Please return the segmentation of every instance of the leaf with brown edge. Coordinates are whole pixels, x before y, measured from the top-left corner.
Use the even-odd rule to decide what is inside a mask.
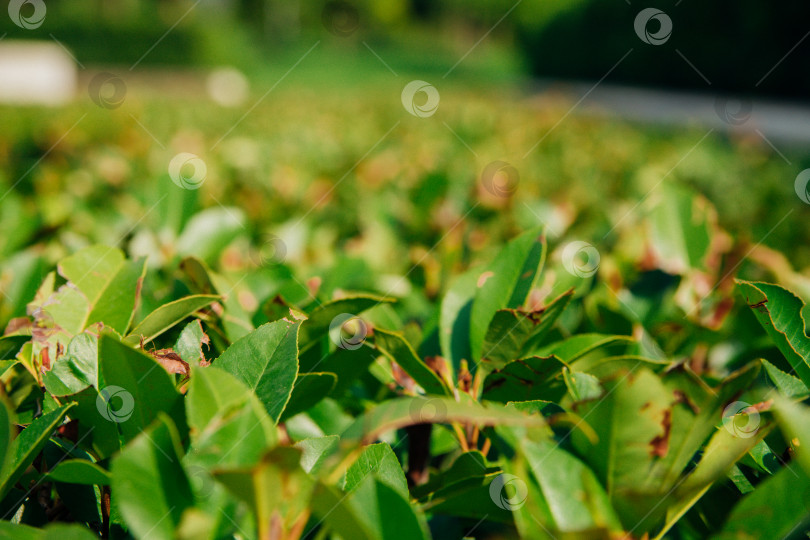
[[[782,353],[805,385],[810,387],[810,338],[807,334],[806,324],[801,312],[805,303],[791,291],[775,284],[737,280],[740,291],[757,319]]]
[[[542,339],[551,328],[570,301],[573,296],[573,290],[569,290],[557,297],[541,309],[534,311],[526,311],[514,309],[506,309],[498,310],[494,315],[488,327],[482,350],[482,365],[488,370],[501,368],[509,362],[527,356],[540,345]]]
[[[553,355],[548,357],[533,357],[515,360],[507,364],[502,368],[494,371],[487,376],[484,382],[482,395],[483,399],[505,403],[512,401],[521,401],[544,400],[555,401],[559,399],[565,394],[566,388],[562,376],[562,370],[568,365]]]
[[[185,326],[177,340],[174,347],[174,351],[179,355],[181,359],[192,367],[198,366],[206,366],[211,363],[205,357],[203,346],[207,350],[210,346],[211,341],[208,335],[204,331],[200,320],[196,319]]]

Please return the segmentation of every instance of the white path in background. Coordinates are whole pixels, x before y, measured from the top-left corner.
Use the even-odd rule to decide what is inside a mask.
[[[792,146],[804,146],[810,143],[810,104],[762,99],[748,100],[746,104],[750,109],[750,116],[744,115],[739,119],[744,121],[735,125],[724,121],[717,111],[718,99],[734,100],[737,96],[726,94],[717,94],[640,88],[602,83],[595,88],[592,83],[537,80],[533,89],[541,95],[550,92],[568,94],[573,102],[592,91],[577,109],[577,114],[612,115],[633,121],[668,126],[695,126],[740,133],[750,132],[755,135],[764,136],[769,140]],[[732,115],[736,111],[735,103],[731,102],[730,108]]]

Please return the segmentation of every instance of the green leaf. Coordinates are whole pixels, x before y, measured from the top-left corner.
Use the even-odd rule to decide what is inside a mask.
[[[66,335],[65,342],[71,336],[77,334],[83,330],[86,324],[88,315],[91,307],[83,293],[70,282],[61,287],[48,298],[46,306],[41,309],[53,319],[53,330],[56,334],[61,331]]]
[[[801,312],[805,303],[790,291],[780,286],[761,282],[751,282],[736,280],[742,296],[753,310],[755,316],[806,386],[810,386],[810,339],[807,335],[805,322]]]
[[[110,473],[97,465],[89,461],[80,459],[69,459],[59,462],[46,476],[48,479],[59,482],[88,485],[109,485],[111,477]]]
[[[9,409],[5,399],[0,399],[0,476],[5,477],[5,472],[8,468],[9,463],[13,449],[14,443],[12,438],[15,431],[12,424],[14,418],[13,414]]]
[[[85,297],[87,301],[87,310],[78,328],[83,329],[96,322],[103,322],[105,326],[123,334],[131,323],[140,294],[140,287],[146,271],[145,258],[135,261],[127,261],[120,249],[99,245],[86,248],[60,261],[58,266],[60,274],[74,284]]]
[[[441,490],[474,477],[483,477],[491,474],[500,473],[500,468],[488,466],[486,458],[480,452],[475,450],[462,453],[454,459],[446,469],[431,475],[426,483],[413,487],[413,496],[425,502],[431,499],[431,495]]]
[[[198,310],[203,308],[218,300],[219,296],[207,295],[192,295],[163,305],[156,309],[145,317],[126,337],[126,341],[132,344],[139,344],[142,338],[144,343],[148,343]]]
[[[574,407],[574,412],[587,420],[598,436],[598,441],[594,444],[588,441],[577,430],[571,435],[574,446],[590,465],[606,488],[607,492],[623,523],[639,523],[646,519],[656,519],[651,510],[655,503],[649,503],[651,494],[644,491],[640,486],[649,481],[647,475],[656,460],[660,447],[659,442],[666,441],[669,434],[668,422],[671,399],[659,378],[646,368],[638,368],[633,372],[629,372],[616,379],[603,382],[606,394],[601,400],[583,402]]]
[[[375,329],[373,334],[375,346],[387,357],[398,364],[409,376],[429,394],[452,395],[452,392],[437,374],[432,370],[419,358],[411,345],[402,334],[381,329]]]
[[[347,470],[343,487],[344,491],[351,492],[358,487],[367,476],[371,475],[397,492],[405,499],[409,498],[408,485],[402,467],[388,443],[379,443],[366,446],[353,464]]]
[[[716,219],[714,210],[703,198],[680,186],[667,182],[661,188],[661,195],[650,215],[651,232],[650,246],[654,249],[664,268],[671,273],[683,274],[692,269],[705,269],[708,263],[707,259],[712,245]]]
[[[307,410],[326,397],[332,390],[335,386],[337,381],[337,377],[334,373],[317,372],[299,374],[296,380],[289,400],[281,416],[282,421],[299,413]]]
[[[507,244],[484,273],[480,275],[477,281],[477,289],[470,316],[470,336],[471,360],[475,362],[481,358],[488,329],[497,311],[506,308],[517,308],[524,304],[534,282],[541,270],[545,257],[545,238],[542,226],[524,233]]]
[[[225,276],[209,271],[210,280],[214,283],[217,290],[228,292],[222,298],[221,303],[224,308],[224,312],[220,319],[225,335],[230,342],[234,342],[250,333],[255,329],[250,316],[241,304],[240,297],[243,293],[253,294],[241,278],[234,276]]]
[[[532,350],[536,349],[540,341],[551,328],[570,301],[573,294],[571,290],[554,299],[550,304],[539,310],[531,312],[511,309],[497,310],[488,328],[483,347],[482,365],[491,368],[501,368],[508,362],[525,357]]]
[[[601,399],[577,404],[574,410],[589,422],[598,436],[597,444],[587,443],[579,432],[574,432],[571,440],[604,483],[612,503],[625,525],[633,524],[637,533],[648,532],[659,523],[665,512],[671,516],[684,514],[717,479],[723,478],[733,465],[763,437],[767,429],[747,437],[736,437],[726,429],[718,431],[710,441],[697,468],[685,479],[682,473],[720,420],[723,407],[732,397],[751,384],[757,374],[756,363],[731,374],[719,388],[711,389],[685,368],[672,368],[662,379],[644,366],[602,382],[606,392]]]
[[[722,428],[716,431],[705,448],[702,458],[692,472],[675,486],[674,490],[658,498],[659,506],[668,506],[666,517],[666,523],[659,533],[655,538],[660,539],[716,482],[726,476],[736,462],[760,442],[767,434],[772,426],[764,426],[751,436],[737,436],[732,431]]]
[[[443,356],[452,361],[453,365],[458,368],[462,359],[471,360],[472,358],[470,347],[470,319],[477,281],[482,272],[478,269],[473,269],[457,277],[443,297],[440,310],[440,343]]]
[[[570,394],[575,401],[581,401],[597,399],[603,392],[601,385],[596,377],[587,373],[573,371],[567,368],[563,368],[563,378]]]
[[[158,414],[162,412],[170,416],[181,430],[185,431],[185,416],[182,397],[175,388],[172,376],[153,358],[119,341],[111,335],[104,333],[99,339],[99,361],[104,384],[97,402],[98,414],[111,422],[116,422],[125,441],[131,440],[158,418]]]
[[[61,260],[58,265],[59,273],[64,277],[75,284],[85,295],[90,302],[94,303],[102,294],[112,278],[120,268],[125,260],[123,252],[115,247],[97,245],[85,248]]]
[[[326,398],[307,411],[306,417],[314,423],[324,434],[331,435],[339,435],[349,427],[354,422],[354,417],[348,414],[340,404],[331,398]]]
[[[356,315],[381,304],[392,303],[393,299],[370,295],[354,295],[322,304],[314,309],[301,325],[299,340],[301,352],[305,351],[316,344],[318,340],[328,334],[333,320],[338,316],[345,313]]]
[[[47,269],[50,265],[37,246],[10,256],[2,256],[3,261],[0,265],[0,272],[3,276],[3,293],[0,297],[0,329],[10,319],[26,315],[26,304],[35,295],[43,276],[47,273]]]
[[[301,462],[301,467],[307,472],[311,474],[316,475],[325,461],[338,447],[339,439],[338,435],[331,435],[327,436],[305,439],[298,442],[294,446],[302,451]]]
[[[772,475],[779,467],[782,461],[781,457],[777,455],[766,441],[762,440],[750,449],[748,454],[741,459],[742,463],[756,470]],[[733,419],[736,418],[732,416],[729,418]]]
[[[201,361],[205,361],[205,356],[202,345],[209,346],[210,340],[203,330],[200,319],[195,319],[186,325],[180,334],[174,347],[174,351],[186,362],[193,368],[197,367]]]
[[[799,379],[791,375],[784,372],[766,360],[761,359],[761,362],[768,376],[780,392],[786,397],[798,399],[804,399],[810,395],[810,389]]]
[[[197,433],[201,433],[217,415],[232,408],[242,405],[247,400],[250,390],[245,384],[229,373],[215,366],[209,366],[195,371],[191,379],[188,392],[186,409],[189,426]]]
[[[79,440],[82,447],[92,451],[101,459],[107,458],[119,450],[121,446],[120,436],[117,428],[118,424],[109,420],[100,414],[99,407],[99,402],[101,398],[101,406],[105,403],[95,388],[88,387],[77,393],[61,397],[59,401],[74,403],[75,407],[70,412],[70,419],[79,421],[77,427]],[[122,404],[121,398],[113,399],[113,409],[118,410]]]
[[[668,395],[672,397],[672,401],[669,419],[671,427],[667,443],[667,452],[656,463],[649,476],[660,481],[665,485],[673,485],[701,446],[712,433],[719,419],[723,418],[723,411],[729,401],[753,383],[759,372],[759,365],[752,363],[728,375],[718,387],[711,389],[697,376],[686,367],[670,369],[662,378]],[[733,464],[728,462],[727,468]]]
[[[212,272],[206,263],[194,257],[185,257],[179,264],[179,268],[190,280],[192,287],[191,291],[200,294],[218,294],[218,290],[212,281],[211,276]]]
[[[360,347],[356,349],[350,348],[345,349],[339,347],[320,361],[316,367],[318,371],[334,373],[337,377],[337,382],[332,391],[332,395],[337,396],[341,396],[351,385],[355,380],[363,375],[379,354],[371,347]]]
[[[37,418],[16,437],[8,449],[9,457],[0,479],[0,501],[4,497],[32,463],[42,450],[53,433],[61,423],[73,404],[66,404]]]
[[[416,540],[429,538],[424,516],[416,512],[406,499],[396,490],[385,483],[369,475],[348,496],[331,487],[319,486],[313,497],[313,511],[325,524],[328,528],[344,538],[376,540]]]
[[[745,496],[733,509],[720,533],[713,538],[720,540],[758,540],[764,538],[788,538],[794,532],[801,530],[800,524],[807,523],[810,516],[810,477],[801,467],[782,468],[776,475],[759,484],[753,492]]]
[[[490,491],[490,486],[502,473],[501,469],[481,466],[477,471],[470,469],[465,476],[446,483],[431,493],[426,497],[420,500],[422,510],[435,515],[445,515],[470,518],[478,521],[485,515],[487,521],[503,523],[512,526],[514,521],[512,511],[494,504]]]
[[[347,446],[354,441],[370,442],[376,440],[381,433],[419,423],[442,423],[459,422],[482,426],[500,424],[545,427],[545,421],[541,417],[525,415],[517,410],[493,403],[459,402],[447,397],[424,397],[420,396],[392,399],[378,404],[357,419],[341,436],[342,444]]]
[[[581,358],[598,349],[620,343],[628,343],[633,341],[630,336],[600,334],[578,334],[561,341],[540,347],[532,354],[538,356],[548,356],[553,355],[559,358],[564,362],[571,363]]]
[[[192,445],[192,453],[189,457],[189,462],[206,467],[225,466],[243,467],[255,465],[267,450],[274,447],[278,440],[275,425],[263,406],[252,392],[247,391],[243,403],[231,406],[215,416],[202,432],[197,434]]]
[[[126,332],[133,320],[140,296],[141,285],[146,273],[146,259],[142,258],[135,261],[127,261],[122,264],[118,272],[113,276],[97,301],[92,305],[92,309],[87,318],[85,326],[99,322],[121,334]]]
[[[201,211],[190,218],[176,242],[177,253],[183,256],[195,256],[207,262],[211,262],[217,259],[224,248],[242,233],[246,233],[244,212],[240,208],[230,207],[213,207]]]
[[[245,385],[231,374],[213,366],[209,366],[195,371],[192,377],[187,399],[188,422],[192,429],[192,452],[188,457],[190,461],[207,467],[217,465],[250,466],[257,463],[266,450],[277,443],[276,431],[271,418],[254,393]]]
[[[246,503],[253,513],[256,520],[260,538],[272,538],[271,531],[279,538],[297,538],[301,534],[309,516],[308,507],[314,481],[299,465],[301,458],[300,450],[288,447],[279,447],[266,454],[256,466],[248,469],[223,469],[214,471],[215,478],[220,482],[235,496]]]
[[[788,442],[795,448],[796,461],[810,476],[810,408],[783,398],[775,399],[774,415]]]
[[[47,389],[52,395],[61,396],[78,393],[88,386],[98,387],[98,339],[88,331],[74,336],[68,345],[66,354],[55,361],[51,369],[43,375],[43,381]]]
[[[263,325],[231,345],[215,362],[216,366],[232,374],[254,391],[275,422],[277,422],[289,400],[298,371],[297,346],[297,337],[301,322],[294,322],[284,319]]]
[[[31,335],[7,335],[0,337],[0,360],[10,360],[16,357],[17,354],[20,350],[23,344],[31,340]]]
[[[180,522],[184,511],[194,505],[190,483],[180,463],[182,452],[178,433],[168,416],[161,415],[158,419],[128,444],[112,462],[112,485],[113,501],[131,532],[138,537],[153,535],[157,538],[173,538],[175,529]]]
[[[560,399],[565,392],[565,388],[562,376],[562,370],[568,365],[554,356],[546,358],[534,357],[516,360],[507,364],[502,368],[494,371],[486,377],[483,387],[483,399],[502,402],[519,401],[546,400],[555,401]]]
[[[656,360],[642,356],[634,355],[626,355],[602,357],[592,355],[588,355],[577,360],[571,364],[571,368],[575,371],[588,373],[599,378],[609,378],[615,374],[624,371],[634,371],[637,367],[642,366],[655,372],[659,372],[672,365],[672,362],[665,360]]]
[[[550,440],[537,442],[522,440],[521,445],[521,455],[525,459],[527,472],[531,475],[531,481],[522,470],[512,482],[521,482],[527,487],[526,500],[515,510],[515,523],[525,538],[536,538],[544,536],[547,530],[563,533],[582,533],[600,531],[621,531],[622,527],[610,503],[609,498],[591,470],[575,457],[560,448],[558,444]],[[497,495],[505,497],[505,485]],[[545,517],[545,525],[537,522]]]
[[[731,468],[727,476],[735,485],[742,495],[744,495],[753,492],[755,488],[747,478],[739,467],[736,465]]]

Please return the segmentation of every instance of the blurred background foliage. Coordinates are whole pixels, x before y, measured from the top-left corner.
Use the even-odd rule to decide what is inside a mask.
[[[343,2],[283,0],[49,0],[47,29],[73,50],[79,62],[108,64],[133,63],[159,39],[163,43],[142,60],[148,65],[214,65],[226,63],[245,69],[260,69],[271,55],[304,36],[321,34],[325,17],[334,16],[330,24],[357,25],[350,42],[367,42],[393,51],[407,49],[419,53],[419,41],[430,41],[429,51],[453,53],[454,47],[466,48],[468,38],[476,39],[497,24],[492,37],[517,50],[516,59],[532,76],[599,79],[632,47],[636,53],[615,69],[611,81],[678,88],[705,88],[704,82],[675,51],[689,59],[711,82],[713,89],[750,94],[804,98],[810,90],[810,72],[805,68],[810,42],[805,40],[810,6],[798,0],[775,3],[722,0],[709,3],[656,0],[641,6],[625,2],[586,0],[358,0]],[[627,31],[641,7],[656,7],[666,12],[675,22],[668,56],[641,44],[634,33]],[[8,24],[8,38],[33,38],[29,31]],[[780,69],[761,80],[781,57]]]

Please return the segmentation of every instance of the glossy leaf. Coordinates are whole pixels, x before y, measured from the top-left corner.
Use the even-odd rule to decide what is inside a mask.
[[[326,397],[330,393],[337,383],[337,376],[332,373],[321,372],[323,373],[307,373],[299,374],[296,380],[289,400],[281,416],[282,421],[299,413],[307,410]]]
[[[477,282],[482,270],[475,269],[458,276],[446,292],[443,297],[440,309],[440,343],[443,356],[451,361],[454,366],[458,367],[462,359],[471,360],[472,356],[470,346],[470,319]]]
[[[331,435],[322,437],[303,439],[294,446],[302,451],[300,466],[307,472],[313,474],[317,474],[324,462],[338,447],[339,439],[338,435]]]
[[[470,343],[472,360],[476,361],[481,358],[484,351],[484,344],[489,326],[498,310],[510,308],[517,308],[524,304],[531,288],[541,269],[545,258],[545,238],[542,227],[527,231],[507,244],[485,271],[479,276],[476,284],[477,288],[470,315]]]
[[[737,280],[737,283],[741,294],[752,309],[757,319],[793,368],[798,376],[806,386],[810,385],[810,339],[807,335],[805,322],[801,312],[805,304],[793,293],[780,286],[761,282],[750,282]]]
[[[343,444],[355,441],[373,441],[383,432],[415,424],[427,422],[436,423],[457,422],[465,422],[481,426],[499,424],[544,427],[546,422],[541,418],[527,416],[517,411],[494,403],[480,404],[473,402],[460,403],[451,398],[443,397],[407,397],[384,401],[361,416],[346,430],[341,438]]]
[[[371,475],[397,492],[405,499],[409,497],[407,481],[403,472],[402,467],[388,443],[379,443],[367,446],[348,469],[345,476],[343,490],[350,492],[357,488],[367,476]]]
[[[308,504],[315,481],[298,466],[301,456],[300,450],[293,448],[278,448],[266,454],[255,467],[248,469],[222,469],[214,472],[215,478],[220,482],[235,496],[247,504],[255,517],[260,538],[271,538],[271,531],[283,538],[297,538],[303,531],[309,515]]]
[[[553,300],[550,304],[539,310],[533,312],[511,309],[498,310],[489,325],[482,349],[482,365],[490,368],[500,368],[509,362],[524,357],[537,347],[543,337],[550,329],[570,301],[573,291],[569,291]]]
[[[188,458],[193,462],[207,467],[216,465],[249,466],[255,464],[267,449],[276,445],[277,438],[273,422],[263,405],[247,386],[229,373],[210,365],[195,371],[188,391],[187,402],[188,421],[192,431],[192,452]]]
[[[117,424],[124,441],[132,440],[157,419],[160,412],[169,415],[182,432],[185,426],[184,402],[175,387],[172,377],[155,359],[107,334],[102,334],[98,341],[100,369],[104,382],[100,397],[96,401],[99,415],[109,422]]]
[[[428,393],[442,395],[452,395],[451,391],[438,375],[432,370],[419,358],[411,345],[402,334],[375,328],[374,337],[375,346],[387,357],[398,364],[408,375]]]
[[[504,403],[512,401],[553,400],[560,399],[565,391],[564,383],[562,377],[562,371],[566,364],[554,356],[546,358],[534,357],[516,360],[507,364],[502,368],[494,371],[487,376],[483,385],[483,398],[488,400],[499,401]]]
[[[193,506],[194,501],[189,482],[180,463],[182,451],[177,431],[168,417],[161,415],[156,421],[130,442],[112,462],[112,490],[115,495],[114,502],[130,530],[137,536],[154,535],[159,538],[172,538],[176,527],[180,523],[184,510]]]
[[[797,524],[806,523],[810,518],[810,477],[801,468],[793,467],[783,469],[757,486],[754,492],[747,495],[733,509],[720,533],[714,537],[720,540],[757,540],[763,538],[788,538],[790,534],[797,530]]]
[[[761,362],[764,369],[770,379],[784,396],[802,399],[810,395],[810,389],[798,378],[782,371],[768,361],[763,359]]]
[[[284,319],[263,325],[234,343],[214,362],[215,366],[230,373],[254,391],[274,421],[278,421],[290,398],[298,372],[297,339],[300,321],[293,322]]]
[[[316,516],[320,517],[327,527],[344,538],[376,540],[416,540],[428,538],[427,527],[424,517],[416,513],[409,503],[398,491],[371,475],[367,475],[348,496],[331,487],[319,486],[313,497],[313,510]]]
[[[586,373],[573,371],[567,368],[563,368],[563,378],[571,396],[576,401],[580,401],[593,400],[599,398],[604,392],[598,379],[592,375]]]
[[[550,530],[558,534],[578,533],[584,536],[588,532],[594,534],[598,531],[621,531],[622,527],[610,503],[607,495],[591,470],[576,458],[551,441],[532,442],[524,440],[521,446],[526,472],[532,476],[516,480],[527,485],[526,500],[515,509],[515,522],[524,537],[542,537]],[[497,496],[505,497],[505,485]],[[545,516],[545,524],[537,522],[541,517]]]
[[[69,459],[60,462],[47,474],[47,478],[54,481],[75,484],[98,485],[109,485],[111,477],[109,472],[103,469],[94,463],[86,460],[76,459]]]
[[[566,362],[571,363],[596,350],[616,344],[627,343],[631,342],[631,338],[627,336],[599,334],[578,334],[570,337],[562,341],[543,346],[537,349],[533,354],[539,356],[543,356],[554,355]]]
[[[0,500],[4,497],[23,474],[42,450],[49,439],[68,413],[73,404],[66,404],[36,419],[29,425],[14,439],[9,448],[9,455],[0,480]]]
[[[148,343],[192,314],[216,301],[220,297],[209,295],[194,295],[164,304],[149,314],[134,327],[125,340],[133,345],[141,342]]]
[[[356,316],[369,309],[379,305],[393,302],[392,299],[370,295],[354,295],[325,303],[317,307],[309,314],[307,319],[301,324],[300,337],[301,350],[305,351],[311,347],[321,338],[328,334],[330,326],[335,318],[341,314],[348,313]]]
[[[83,249],[59,262],[59,273],[74,284],[87,300],[87,310],[77,328],[82,329],[93,323],[100,322],[119,333],[124,333],[131,323],[140,294],[140,287],[146,271],[145,259],[127,261],[121,251],[116,248],[96,245]]]

